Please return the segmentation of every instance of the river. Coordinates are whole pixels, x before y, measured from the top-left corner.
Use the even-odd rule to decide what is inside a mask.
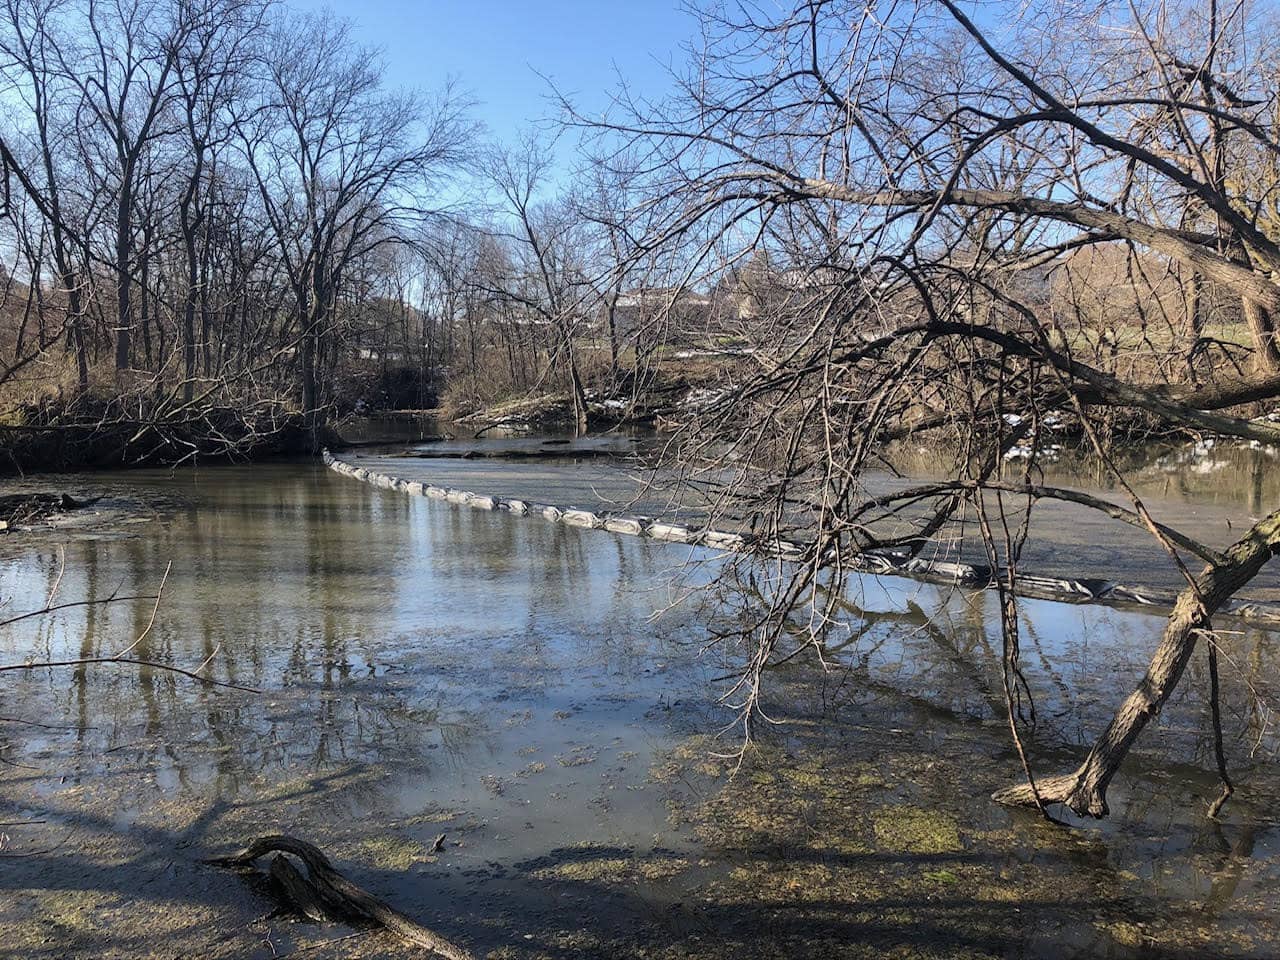
[[[108,656],[130,647],[130,658],[179,666],[249,690],[206,686],[161,669],[121,663],[6,674],[0,736],[4,955],[19,957],[361,957],[410,955],[385,934],[288,921],[252,882],[201,861],[264,833],[288,832],[317,842],[353,877],[423,923],[495,957],[1275,956],[1280,953],[1280,830],[1275,817],[1275,635],[1234,622],[1223,640],[1227,743],[1239,792],[1217,824],[1202,815],[1215,790],[1201,659],[1111,791],[1112,819],[1062,828],[986,801],[989,791],[1019,778],[1002,715],[993,598],[894,578],[864,578],[850,591],[848,635],[831,641],[824,670],[802,657],[771,673],[759,742],[738,762],[741,733],[718,696],[728,691],[740,651],[706,643],[710,611],[701,590],[715,562],[697,549],[468,509],[359,483],[304,462],[31,479],[24,485],[102,493],[133,522],[0,539],[0,618],[54,602],[92,601],[0,628],[3,663]],[[1025,660],[1040,722],[1030,748],[1038,770],[1065,769],[1139,675],[1163,623],[1159,613],[1030,600],[1023,604]],[[450,485],[566,503],[625,495],[632,470],[599,457],[532,461],[412,460]],[[1259,484],[1252,462],[1219,468],[1208,485],[1201,456],[1163,474],[1185,478],[1159,495],[1185,499],[1209,530],[1232,477]],[[158,590],[162,600],[105,601]]]

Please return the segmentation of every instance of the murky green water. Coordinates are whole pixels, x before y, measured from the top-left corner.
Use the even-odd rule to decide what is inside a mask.
[[[40,607],[56,581],[62,603],[154,592],[171,564],[154,625],[129,656],[178,666],[259,692],[201,686],[181,676],[132,663],[2,674],[0,799],[3,954],[16,956],[407,956],[390,938],[268,917],[273,904],[239,877],[198,862],[264,832],[290,832],[318,842],[355,878],[424,922],[497,956],[1255,956],[1280,953],[1272,917],[1280,895],[1273,721],[1276,637],[1245,628],[1227,638],[1228,746],[1241,793],[1218,825],[1201,815],[1214,790],[1201,661],[1112,792],[1113,820],[1068,831],[989,804],[986,794],[1018,776],[1003,724],[991,599],[897,580],[866,580],[850,593],[849,635],[833,638],[826,671],[800,659],[775,672],[766,703],[775,719],[740,767],[716,757],[740,745],[716,699],[737,663],[733,649],[705,646],[705,608],[672,602],[708,574],[691,549],[482,512],[369,487],[303,463],[87,477],[149,523],[113,527],[111,536],[56,534],[0,540],[0,592],[10,613]],[[1045,772],[1067,765],[1139,673],[1163,622],[1157,615],[1028,601],[1024,657],[1040,716],[1032,757]],[[127,648],[147,628],[152,600],[80,605],[0,629],[0,662],[106,656]],[[453,478],[478,469],[515,486],[532,477],[549,502],[576,501],[627,470],[588,460],[531,465],[440,461]]]

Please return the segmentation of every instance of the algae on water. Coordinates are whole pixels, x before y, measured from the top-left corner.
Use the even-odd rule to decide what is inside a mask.
[[[889,805],[875,810],[872,814],[876,844],[882,850],[901,853],[920,854],[938,854],[958,852],[963,849],[955,820],[945,813],[904,805],[899,806]]]

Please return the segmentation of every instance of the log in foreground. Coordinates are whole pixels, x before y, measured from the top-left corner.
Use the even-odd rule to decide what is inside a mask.
[[[203,862],[228,867],[248,867],[268,853],[289,854],[296,857],[307,867],[308,875],[304,877],[283,855],[273,858],[269,871],[291,904],[312,920],[362,920],[381,926],[407,942],[427,949],[449,960],[475,960],[471,953],[405,916],[339,873],[322,851],[311,843],[284,835],[268,835],[256,839],[241,851],[226,857],[208,859]]]

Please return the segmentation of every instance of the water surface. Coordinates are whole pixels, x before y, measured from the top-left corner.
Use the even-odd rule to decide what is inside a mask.
[[[258,692],[203,686],[157,668],[122,664],[4,674],[3,783],[5,922],[14,956],[319,956],[402,956],[389,938],[269,917],[272,902],[237,876],[198,862],[265,832],[293,832],[325,847],[353,877],[431,926],[499,956],[796,956],[1275,955],[1280,946],[1271,919],[1280,886],[1272,721],[1275,637],[1246,628],[1224,637],[1228,747],[1242,796],[1218,825],[1201,816],[1215,790],[1201,661],[1112,791],[1113,820],[1065,830],[986,802],[987,793],[1019,776],[1004,725],[991,597],[890,579],[858,581],[848,593],[848,624],[830,637],[825,669],[803,656],[770,673],[767,723],[740,764],[733,710],[716,702],[739,666],[740,650],[705,642],[716,608],[676,601],[714,572],[714,559],[693,549],[458,507],[371,487],[304,463],[77,477],[112,489],[150,521],[103,535],[0,540],[0,592],[12,611],[41,607],[56,581],[59,600],[92,602],[0,629],[2,661],[108,656],[139,640],[129,656],[193,670]],[[1034,601],[1024,604],[1024,661],[1040,721],[1030,746],[1038,770],[1058,770],[1077,756],[1143,667],[1163,620],[1144,613]],[[441,461],[464,488],[484,490],[495,467],[513,487],[534,482],[548,502],[575,502],[591,489],[581,472],[630,470],[592,460],[539,463],[536,482],[508,462]],[[153,594],[164,578],[163,600],[100,603],[113,595]]]

